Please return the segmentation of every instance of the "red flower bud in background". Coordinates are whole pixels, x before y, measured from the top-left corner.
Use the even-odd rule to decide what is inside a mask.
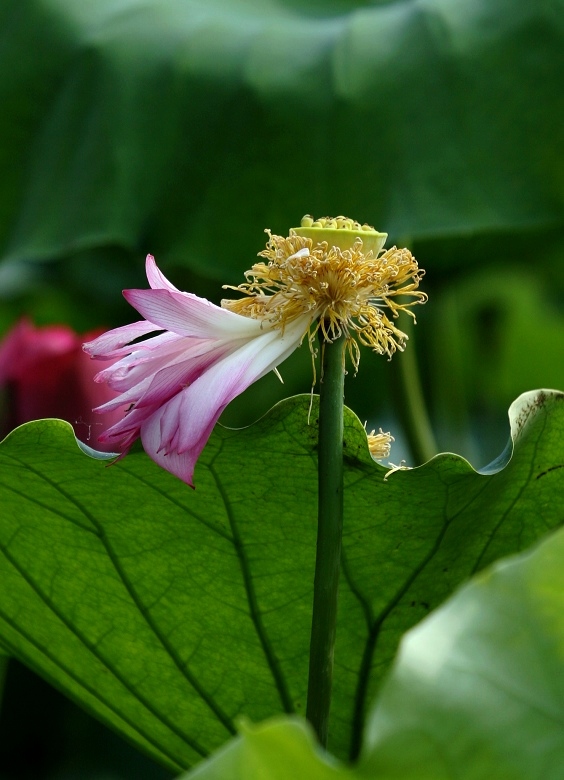
[[[123,417],[123,408],[104,414],[93,414],[92,409],[114,398],[117,394],[105,384],[95,383],[92,378],[99,370],[99,365],[90,359],[82,350],[82,343],[98,336],[103,330],[91,331],[83,336],[64,325],[50,325],[36,328],[28,319],[23,319],[8,332],[0,344],[0,387],[4,396],[0,421],[0,432],[3,436],[22,423],[37,419],[57,417],[71,423],[78,439],[97,450],[111,450],[109,446],[100,444],[97,440],[99,434]]]

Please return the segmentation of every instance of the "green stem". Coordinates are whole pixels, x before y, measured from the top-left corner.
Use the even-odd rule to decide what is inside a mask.
[[[413,319],[404,315],[400,326],[410,337],[404,353],[395,355],[392,361],[392,373],[394,384],[394,397],[396,401],[396,409],[406,434],[410,448],[417,465],[426,462],[435,455],[438,451],[425,402],[418,367],[414,339]]]
[[[340,569],[343,508],[343,420],[344,398],[344,359],[345,339],[342,337],[334,342],[322,344],[322,372],[320,384],[318,463],[318,527],[310,653],[307,710],[306,715],[313,726],[323,747],[327,746],[329,714],[331,701],[334,649],[336,629],[338,586]]]

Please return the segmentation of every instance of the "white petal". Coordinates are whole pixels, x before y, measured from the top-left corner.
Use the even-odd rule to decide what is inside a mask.
[[[239,315],[215,305],[205,299],[180,292],[176,293],[166,289],[154,289],[150,290],[127,290],[123,293],[129,303],[133,306],[150,322],[158,328],[170,331],[183,336],[203,338],[231,338],[235,339],[252,338],[258,335],[264,327],[260,321]]]

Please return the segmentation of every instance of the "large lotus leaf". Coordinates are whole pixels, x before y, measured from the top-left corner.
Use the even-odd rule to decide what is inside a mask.
[[[142,452],[133,453],[114,465],[86,456],[76,445],[70,426],[59,421],[31,422],[13,432],[0,447],[0,644],[174,771],[188,767],[227,740],[239,715],[258,721],[278,712],[303,713],[306,691],[316,526],[316,404],[308,426],[309,395],[283,401],[254,426],[238,431],[217,427],[196,468],[196,491],[159,468]],[[563,520],[560,496],[564,482],[564,394],[540,390],[521,397],[510,409],[513,444],[488,473],[478,473],[458,455],[442,454],[418,469],[387,473],[368,454],[365,431],[355,416],[347,410],[345,444],[346,471],[344,550],[330,748],[342,758],[358,751],[367,706],[396,652],[401,635],[446,598],[461,581],[497,557],[524,548]]]
[[[564,765],[564,566],[564,533],[561,529],[531,552],[499,563],[477,576],[403,638],[398,657],[380,696],[375,701],[367,728],[362,758],[354,767],[339,764],[317,748],[312,732],[304,721],[282,716],[254,727],[241,722],[241,734],[182,780],[217,780],[292,780],[303,777],[313,780],[467,780],[555,780],[562,777]]]
[[[262,228],[285,231],[305,213],[344,213],[393,234],[415,240],[552,230],[562,237],[564,116],[564,2],[532,3],[528,0],[433,0],[365,3],[330,0],[313,4],[304,0],[42,0],[5,0],[1,8],[0,87],[3,108],[0,118],[0,256],[9,259],[68,257],[81,250],[113,247],[175,259],[226,282],[237,280],[261,247]],[[468,253],[449,248],[448,265],[467,261]]]
[[[366,734],[365,755],[361,764],[372,776],[398,780],[416,776],[422,780],[440,780],[455,777],[465,780],[494,777],[500,780],[558,780],[564,770],[564,533],[559,531],[533,551],[501,563],[478,576],[404,639],[394,669],[371,715]]]
[[[243,721],[238,724],[241,734],[231,740],[206,761],[179,780],[279,780],[295,780],[303,778],[310,780],[353,780],[357,775],[319,747],[312,729],[304,719],[293,716],[279,716],[257,726]]]

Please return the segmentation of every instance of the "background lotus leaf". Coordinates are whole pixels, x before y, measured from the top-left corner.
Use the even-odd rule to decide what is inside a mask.
[[[560,86],[564,72],[562,2],[532,5],[524,0],[478,0],[470,5],[459,0],[346,3],[334,0],[313,5],[297,0],[211,0],[205,4],[183,0],[86,0],[34,0],[24,6],[14,0],[3,5],[4,45],[0,59],[5,75],[0,142],[4,174],[0,191],[1,254],[5,259],[69,257],[79,251],[117,247],[130,252],[152,252],[222,281],[234,281],[254,257],[262,228],[285,231],[305,213],[344,213],[417,243],[455,238],[460,242],[444,261],[432,252],[427,265],[459,267],[469,254],[464,237],[545,233],[545,248],[563,235],[563,98]],[[34,51],[33,58],[21,58],[22,51]]]

